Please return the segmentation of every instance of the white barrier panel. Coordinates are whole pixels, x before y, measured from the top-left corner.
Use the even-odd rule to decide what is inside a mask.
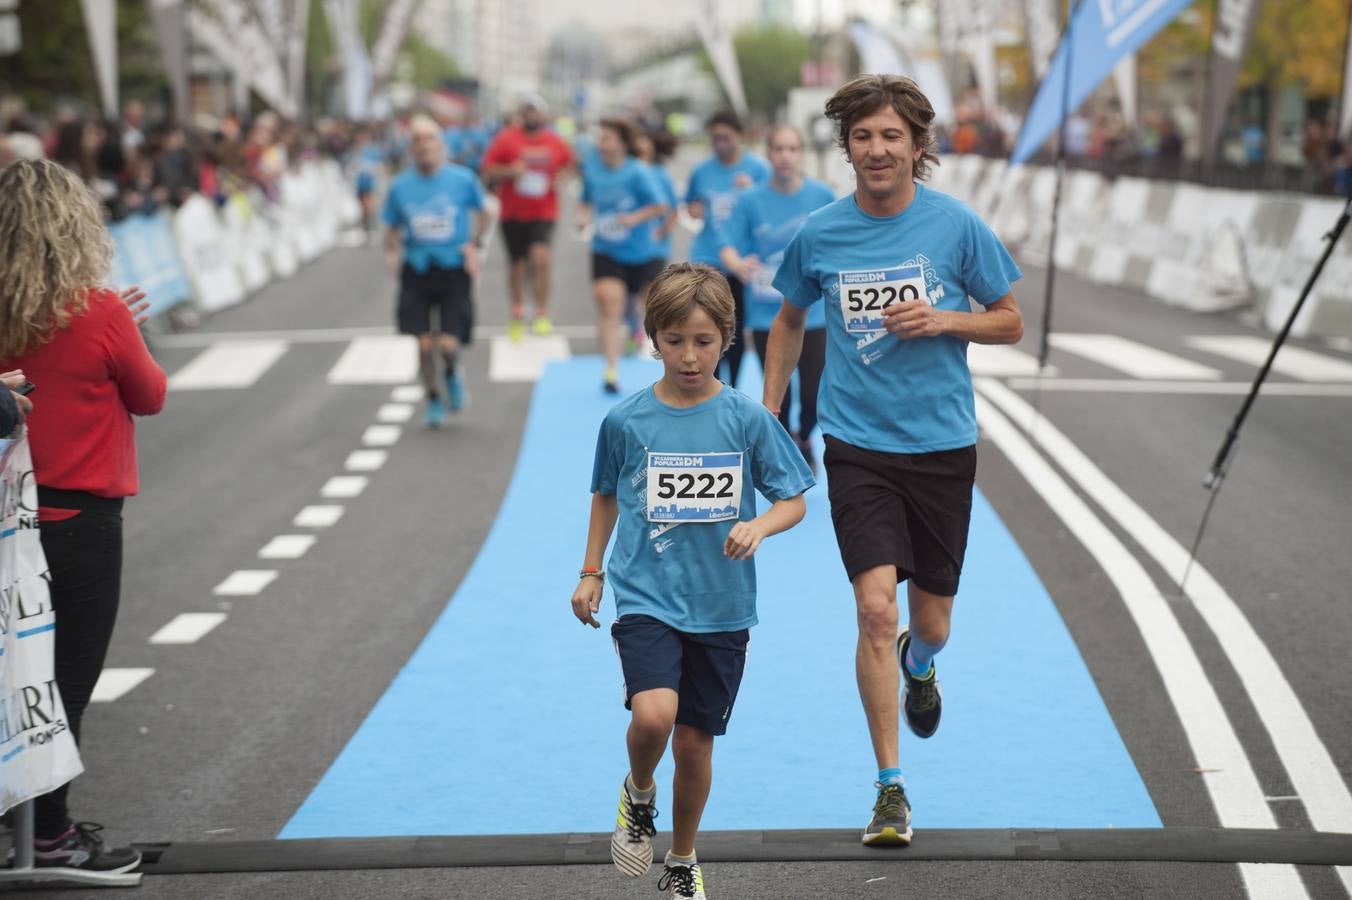
[[[1344,205],[1341,201],[1323,198],[1305,198],[1292,234],[1278,265],[1264,313],[1264,322],[1270,330],[1279,330],[1289,315],[1304,284],[1327,245],[1324,237],[1336,223]],[[1352,235],[1345,234],[1326,265],[1307,303],[1293,325],[1292,334],[1299,337],[1313,335],[1352,335],[1352,244]]]
[[[970,204],[982,219],[987,219],[997,206],[1001,195],[1004,179],[1008,166],[1006,161],[1001,159],[991,159],[985,161],[980,179],[975,183]]]
[[[222,216],[230,255],[246,290],[251,293],[260,289],[269,282],[271,274],[263,249],[256,244],[251,233],[252,224],[254,217],[252,207],[245,194],[237,194],[226,203]]]
[[[1141,232],[1154,226],[1147,222],[1147,207],[1150,191],[1150,183],[1144,179],[1125,177],[1116,180],[1109,192],[1103,227],[1098,234],[1100,238],[1094,246],[1087,276],[1096,282],[1127,285],[1135,278],[1134,288],[1144,289],[1153,250],[1141,251],[1140,244]]]
[[[1146,292],[1168,304],[1204,312],[1235,308],[1250,303],[1250,291],[1245,260],[1244,237],[1257,204],[1257,194],[1180,183],[1176,185],[1163,243],[1159,248],[1146,283]]]
[[[226,234],[211,203],[200,195],[194,195],[183,204],[174,216],[173,227],[181,258],[187,270],[199,303],[208,311],[215,311],[238,303],[245,297],[245,289],[228,251]]]
[[[1102,233],[1108,198],[1107,180],[1096,172],[1077,170],[1067,174],[1063,186],[1056,252],[1057,266],[1085,277],[1090,271],[1094,248]]]
[[[84,771],[55,681],[53,656],[56,623],[46,580],[48,571],[40,540],[37,517],[37,493],[27,438],[14,441],[0,440],[0,591],[0,813],[69,782]]]

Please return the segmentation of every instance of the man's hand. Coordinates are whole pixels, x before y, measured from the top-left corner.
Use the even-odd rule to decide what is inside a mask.
[[[596,620],[595,615],[599,610],[602,598],[603,586],[601,579],[590,576],[585,576],[580,579],[579,583],[572,596],[571,603],[574,614],[582,624],[589,624],[594,628],[600,628],[600,623]]]
[[[464,245],[462,249],[464,260],[464,269],[471,278],[478,278],[480,270],[479,248],[475,243],[471,242]]]
[[[756,255],[752,254],[742,258],[735,274],[743,283],[748,284],[754,282],[759,272],[763,269],[763,265]]]
[[[589,208],[578,208],[575,215],[575,227],[577,231],[581,233],[586,232],[591,225],[592,221],[592,216]]]
[[[131,313],[135,323],[139,327],[151,318],[147,312],[151,304],[146,298],[145,292],[137,285],[132,285],[119,292],[119,296]]]
[[[944,313],[922,300],[908,300],[889,305],[883,310],[884,325],[885,329],[904,340],[920,337],[933,337],[944,333]]]
[[[739,521],[732,528],[726,541],[724,550],[725,556],[737,560],[749,559],[759,547],[766,535],[765,530],[755,519],[751,521]]]
[[[385,256],[385,261],[387,270],[391,277],[398,277],[400,264],[400,256],[398,251],[394,249],[386,249]]]

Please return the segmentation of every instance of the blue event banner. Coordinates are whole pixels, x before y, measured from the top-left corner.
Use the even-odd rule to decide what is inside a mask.
[[[178,256],[171,225],[167,215],[162,212],[152,216],[136,214],[108,226],[116,248],[110,278],[111,285],[119,290],[136,283],[144,290],[150,303],[149,314],[155,315],[192,298],[192,290],[187,274]]]
[[[1109,74],[1121,59],[1133,53],[1191,4],[1193,0],[1079,0],[1026,116],[1010,160],[1013,165],[1027,161],[1060,126],[1063,116],[1077,109]]]

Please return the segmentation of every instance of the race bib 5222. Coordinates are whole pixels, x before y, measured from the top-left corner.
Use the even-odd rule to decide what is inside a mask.
[[[739,518],[742,487],[742,452],[696,453],[648,452],[646,518],[651,522],[712,522]]]
[[[895,302],[921,299],[926,296],[924,272],[920,264],[910,264],[889,268],[839,272],[839,303],[847,332],[856,333],[880,331],[884,329],[883,310]]]

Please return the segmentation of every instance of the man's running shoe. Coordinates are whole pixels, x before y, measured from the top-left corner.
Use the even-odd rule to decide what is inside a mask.
[[[603,389],[605,393],[613,395],[618,394],[620,390],[618,373],[614,368],[609,368],[605,371],[603,383]]]
[[[902,704],[903,716],[909,728],[920,738],[930,738],[935,732],[939,724],[942,708],[942,696],[937,677],[937,669],[932,662],[928,676],[918,677],[911,673],[905,663],[910,642],[909,629],[904,626],[899,632],[896,643],[896,654],[903,681]]]
[[[73,825],[60,837],[51,841],[34,840],[34,866],[45,868],[60,867],[105,874],[116,874],[128,872],[136,868],[141,862],[141,853],[131,848],[108,848],[98,834],[104,827],[96,823],[82,822]]]
[[[469,407],[469,393],[463,379],[458,372],[448,372],[445,377],[446,386],[449,409],[453,412],[458,412]]]
[[[668,898],[681,898],[681,900],[706,900],[703,883],[701,867],[699,863],[689,866],[668,864],[664,866],[664,872],[658,883],[658,889],[667,893]]]
[[[630,795],[627,775],[621,789],[616,827],[612,836],[611,849],[613,863],[622,874],[632,877],[640,877],[648,871],[653,858],[652,837],[657,834],[653,820],[657,815],[654,798],[646,803],[640,803]]]
[[[534,319],[532,326],[532,333],[538,336],[549,336],[553,334],[554,330],[551,320],[547,317],[540,316]]]
[[[509,322],[508,329],[508,333],[509,339],[513,342],[519,342],[523,339],[525,332],[525,322],[521,319],[513,319]]]
[[[425,415],[425,422],[428,428],[434,429],[439,428],[445,423],[446,415],[445,408],[440,397],[436,396],[429,396],[427,399],[427,405]]]
[[[865,845],[878,846],[906,846],[910,844],[912,836],[911,819],[911,810],[902,785],[898,784],[880,785],[874,808],[874,815],[862,835],[862,841]]]

